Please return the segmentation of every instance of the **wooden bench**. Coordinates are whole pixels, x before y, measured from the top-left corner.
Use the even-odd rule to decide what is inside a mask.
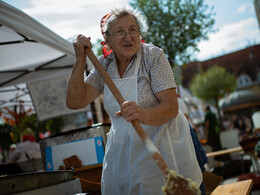
[[[210,194],[212,195],[225,195],[223,194],[232,195],[248,195],[250,194],[253,183],[252,179],[248,179],[250,180],[246,180],[232,183],[228,184],[220,185]]]
[[[255,157],[254,151],[245,151],[244,152],[243,147],[234,147],[236,148],[232,148],[218,151],[206,153],[206,155],[209,159],[209,157],[213,157],[222,155],[229,154],[237,152],[240,152],[242,162],[243,164],[243,157],[245,154],[250,155],[250,159],[251,159],[254,171],[255,172],[259,174],[260,174],[260,165],[258,161],[258,157],[256,155]],[[242,167],[243,169],[243,166]]]

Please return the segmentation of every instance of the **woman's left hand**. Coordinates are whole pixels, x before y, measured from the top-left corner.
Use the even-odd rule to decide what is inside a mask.
[[[142,119],[144,118],[145,110],[140,107],[135,103],[137,102],[131,101],[125,101],[125,102],[121,104],[121,110],[116,113],[117,116],[122,116],[126,121],[130,122],[134,120],[139,120],[142,124],[143,120]]]

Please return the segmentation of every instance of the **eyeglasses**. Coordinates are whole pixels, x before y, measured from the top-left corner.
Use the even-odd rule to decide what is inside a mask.
[[[136,37],[140,35],[140,31],[136,29],[131,29],[127,32],[123,31],[124,30],[119,30],[113,33],[107,33],[108,36],[114,36],[116,38],[121,39],[119,38],[124,38],[128,32],[131,37]]]

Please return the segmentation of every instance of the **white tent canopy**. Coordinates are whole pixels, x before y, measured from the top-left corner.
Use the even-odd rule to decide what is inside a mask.
[[[0,55],[0,87],[4,87],[17,84],[23,83],[37,79],[45,79],[44,76],[51,77],[52,71],[54,69],[64,68],[64,66],[71,67],[74,60],[74,53],[72,44],[62,38],[23,12],[1,1],[0,2]],[[38,72],[44,72],[38,76]],[[56,73],[61,70],[57,70],[54,75],[56,76]]]
[[[4,107],[8,107],[18,103],[18,99],[25,101],[25,106],[31,107],[33,108],[26,84],[42,80],[46,80],[70,74],[75,59],[74,54],[74,50],[72,44],[67,41],[50,30],[23,12],[1,1],[0,2],[0,80],[0,111],[4,113],[5,111]]]

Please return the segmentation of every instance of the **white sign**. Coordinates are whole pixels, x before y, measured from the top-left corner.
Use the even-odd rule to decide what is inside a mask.
[[[98,164],[103,162],[104,154],[104,149],[103,144],[102,137],[95,137],[91,138],[75,141],[53,146],[50,146],[45,148],[46,160],[46,170],[49,171],[58,170],[60,165],[65,166],[63,160],[63,159],[68,158],[74,155],[76,155],[81,161],[82,166],[97,164]]]
[[[63,115],[82,112],[91,110],[89,106],[88,106],[84,108],[80,109],[73,110],[68,108],[66,105],[66,95],[67,83],[69,76],[64,76],[53,79],[52,79],[30,83],[27,84],[28,89],[32,100],[34,105],[35,110],[39,121],[40,121],[44,120]]]

